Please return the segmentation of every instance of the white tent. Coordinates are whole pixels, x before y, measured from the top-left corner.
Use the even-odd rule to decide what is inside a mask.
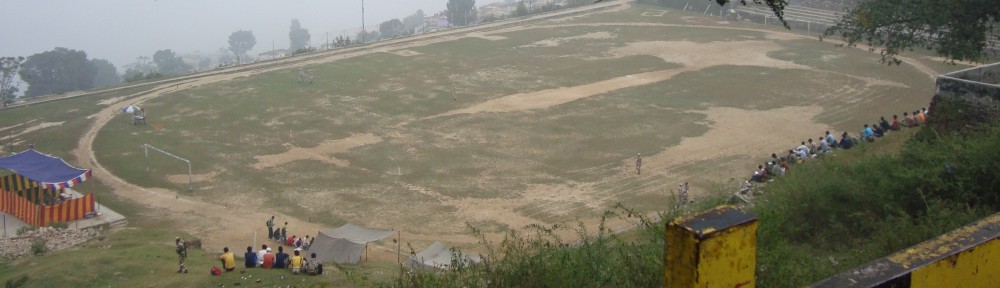
[[[326,231],[319,231],[315,241],[310,247],[309,252],[316,253],[318,259],[322,262],[327,262],[332,261],[341,264],[352,264],[360,262],[362,256],[368,243],[382,239],[390,236],[395,232],[387,230],[372,229],[363,227],[348,223],[343,226]]]
[[[411,267],[429,269],[435,268],[444,269],[449,269],[452,264],[453,255],[450,247],[440,242],[436,241],[420,252],[408,257],[407,261]],[[463,259],[462,264],[478,264],[481,260],[481,256],[477,254],[469,254],[458,252]]]

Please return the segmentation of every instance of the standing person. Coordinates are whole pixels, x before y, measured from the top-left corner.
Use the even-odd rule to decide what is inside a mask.
[[[284,222],[284,224],[281,228],[280,235],[281,233],[279,240],[280,241],[287,238],[287,228],[288,222]]]
[[[641,154],[639,153],[637,153],[636,159],[636,163],[637,175],[641,175],[641,169],[642,161]]]
[[[186,256],[186,247],[184,243],[180,237],[175,237],[175,243],[176,247],[175,250],[179,257],[179,268],[178,273],[188,273],[185,265]]]
[[[268,221],[267,219],[266,225],[268,229],[268,238],[270,239],[274,239],[273,234],[274,236],[274,222],[275,216],[272,215],[270,219]]]
[[[246,250],[248,251],[244,254],[245,263],[245,267],[248,268],[252,268],[256,267],[257,263],[257,255],[254,251],[253,253],[253,248],[249,245]]]
[[[223,252],[224,250],[224,252],[220,258],[220,260],[225,271],[230,272],[234,270],[236,266],[235,261],[234,255],[230,251],[228,247],[224,247]]]

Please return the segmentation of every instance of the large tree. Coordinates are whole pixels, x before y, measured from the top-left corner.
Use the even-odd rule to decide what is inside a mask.
[[[308,29],[302,28],[300,23],[298,19],[293,19],[291,22],[289,37],[290,43],[289,50],[293,53],[308,46],[311,36]]]
[[[245,54],[249,51],[255,46],[256,42],[255,36],[253,35],[252,31],[246,31],[240,30],[232,33],[229,37],[229,50],[233,53],[236,58],[237,62],[242,63],[241,60]]]
[[[33,97],[42,95],[63,93],[69,91],[89,89],[93,87],[93,79],[96,69],[88,60],[86,52],[59,47],[53,50],[40,53],[29,56],[23,64],[19,75],[29,86],[25,93],[25,97]]]
[[[901,63],[896,57],[901,52],[914,47],[921,47],[931,49],[947,59],[979,61],[985,59],[985,53],[989,38],[987,32],[992,30],[1000,18],[1000,4],[995,0],[863,0],[834,26],[824,32],[826,36],[839,34],[851,45],[862,43],[881,48],[882,61],[891,64]]]
[[[447,5],[447,16],[450,23],[456,26],[465,26],[475,22],[477,14],[475,4],[475,0],[448,0]]]
[[[13,100],[18,89],[14,83],[14,78],[17,74],[25,60],[25,57],[2,57],[0,60],[0,102],[3,107],[7,107],[9,101]]]
[[[392,19],[384,22],[379,25],[379,33],[384,37],[390,38],[406,34],[403,23],[400,19]]]
[[[169,49],[164,50],[159,50],[154,53],[153,57],[153,61],[156,65],[158,72],[165,75],[173,75],[187,72],[193,69],[192,66],[184,62],[182,58],[178,56],[172,51]]]
[[[415,32],[416,28],[420,27],[424,25],[424,19],[425,15],[422,10],[418,10],[413,14],[406,17],[402,20],[404,26],[404,30],[411,32]]]
[[[93,59],[89,62],[95,67],[96,71],[93,78],[93,85],[96,87],[111,85],[117,84],[121,82],[121,78],[117,71],[116,67],[111,63],[107,60],[103,59]]]

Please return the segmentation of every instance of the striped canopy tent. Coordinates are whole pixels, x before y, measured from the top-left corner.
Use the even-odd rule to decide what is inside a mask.
[[[29,149],[20,153],[0,158],[0,169],[7,169],[20,176],[4,177],[0,182],[6,191],[18,191],[36,187],[47,190],[58,190],[68,188],[85,181],[91,177],[91,171],[87,169],[79,169],[68,164],[60,158],[43,154],[33,149]]]

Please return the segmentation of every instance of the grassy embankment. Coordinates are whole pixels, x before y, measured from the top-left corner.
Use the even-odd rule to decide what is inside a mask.
[[[995,193],[1000,184],[996,171],[1000,171],[1000,128],[985,128],[965,135],[939,135],[930,130],[908,130],[891,134],[875,143],[862,145],[852,150],[839,151],[821,160],[793,166],[789,175],[766,185],[766,195],[753,209],[760,221],[758,248],[757,285],[764,287],[800,287],[921,242],[995,212],[1000,208],[1000,195]],[[536,235],[510,234],[502,243],[488,243],[494,256],[503,256],[502,260],[440,274],[426,272],[406,273],[389,286],[420,287],[468,287],[485,286],[508,287],[651,287],[663,285],[664,222],[645,222],[642,229],[621,235],[613,235],[602,229],[596,237],[584,232],[582,242],[569,248],[546,227],[538,227]],[[714,198],[690,208],[695,211],[721,203],[722,198]],[[669,220],[683,212],[672,211],[662,217]],[[609,215],[627,216],[629,211],[624,210]]]

